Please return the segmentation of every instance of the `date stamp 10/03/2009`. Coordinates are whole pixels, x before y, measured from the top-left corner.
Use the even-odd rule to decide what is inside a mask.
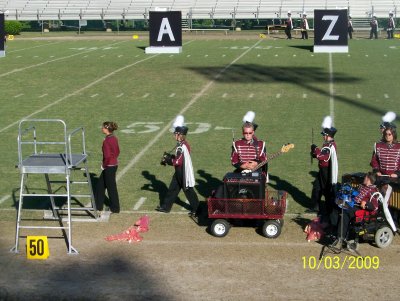
[[[364,256],[366,257],[358,256],[346,256],[345,257],[337,256],[325,256],[319,259],[314,256],[303,256],[302,259],[303,269],[316,270],[324,269],[327,270],[341,270],[345,269],[354,270],[375,270],[379,269],[380,261],[378,256]]]

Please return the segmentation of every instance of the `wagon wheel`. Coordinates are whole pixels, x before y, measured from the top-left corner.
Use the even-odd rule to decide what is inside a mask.
[[[230,225],[226,220],[222,219],[216,219],[211,225],[210,230],[213,236],[219,237],[223,237],[227,235],[229,231],[230,227]]]
[[[265,237],[270,238],[276,238],[280,235],[282,226],[280,222],[276,220],[268,220],[263,224],[262,228],[262,232]]]
[[[384,227],[379,228],[375,234],[375,241],[376,245],[380,248],[385,248],[390,245],[393,239],[393,233],[391,229],[387,226],[382,226]]]

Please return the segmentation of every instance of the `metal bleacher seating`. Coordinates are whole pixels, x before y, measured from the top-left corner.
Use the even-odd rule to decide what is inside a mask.
[[[397,9],[400,5],[400,0],[272,0],[0,0],[0,11],[5,12],[6,20],[85,20],[98,20],[102,19],[111,20],[121,19],[142,20],[148,18],[148,12],[158,7],[182,11],[182,19],[266,19],[285,18],[288,11],[292,11],[292,17],[300,18],[303,12],[307,12],[308,16],[312,19],[314,9],[326,9],[347,8],[354,19],[359,18],[370,18],[373,14],[380,18],[387,17],[390,10],[397,16]]]

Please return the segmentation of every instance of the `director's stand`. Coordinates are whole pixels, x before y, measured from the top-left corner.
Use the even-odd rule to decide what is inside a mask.
[[[18,142],[18,167],[21,175],[19,201],[16,226],[16,232],[15,245],[10,252],[18,253],[20,229],[61,229],[68,245],[68,254],[78,254],[78,252],[72,245],[72,224],[71,211],[75,210],[84,211],[93,219],[97,220],[98,216],[94,198],[90,176],[87,164],[87,157],[85,145],[85,130],[81,127],[67,133],[67,128],[65,122],[59,119],[31,119],[20,121],[19,125]],[[59,221],[59,226],[53,226],[21,225],[21,218],[24,198],[50,198],[52,215],[51,219]],[[31,193],[27,183],[29,174],[43,174],[46,181],[46,187],[47,193]],[[86,194],[74,194],[71,186],[75,184],[85,184],[89,192]],[[71,203],[72,197],[75,201],[79,198],[90,198],[90,204],[78,207],[71,207]],[[72,174],[83,171],[86,180],[80,181],[76,181],[72,180]],[[59,198],[66,199],[66,207],[56,207],[55,198]],[[73,152],[72,147],[72,141],[77,144],[81,149],[79,153]],[[51,181],[49,175],[56,177],[61,174],[62,181]],[[67,211],[66,224],[60,213],[62,210]],[[52,184],[58,184],[63,185],[57,189],[52,189]],[[38,140],[39,128],[46,130],[40,132],[40,137],[47,140]],[[65,188],[65,193],[60,192]],[[26,153],[30,154],[24,158]],[[58,129],[58,134],[54,132]]]

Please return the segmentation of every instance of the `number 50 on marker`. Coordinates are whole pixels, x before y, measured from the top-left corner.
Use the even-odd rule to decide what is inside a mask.
[[[48,242],[47,236],[27,236],[27,258],[30,259],[46,259],[49,257],[49,253]]]

